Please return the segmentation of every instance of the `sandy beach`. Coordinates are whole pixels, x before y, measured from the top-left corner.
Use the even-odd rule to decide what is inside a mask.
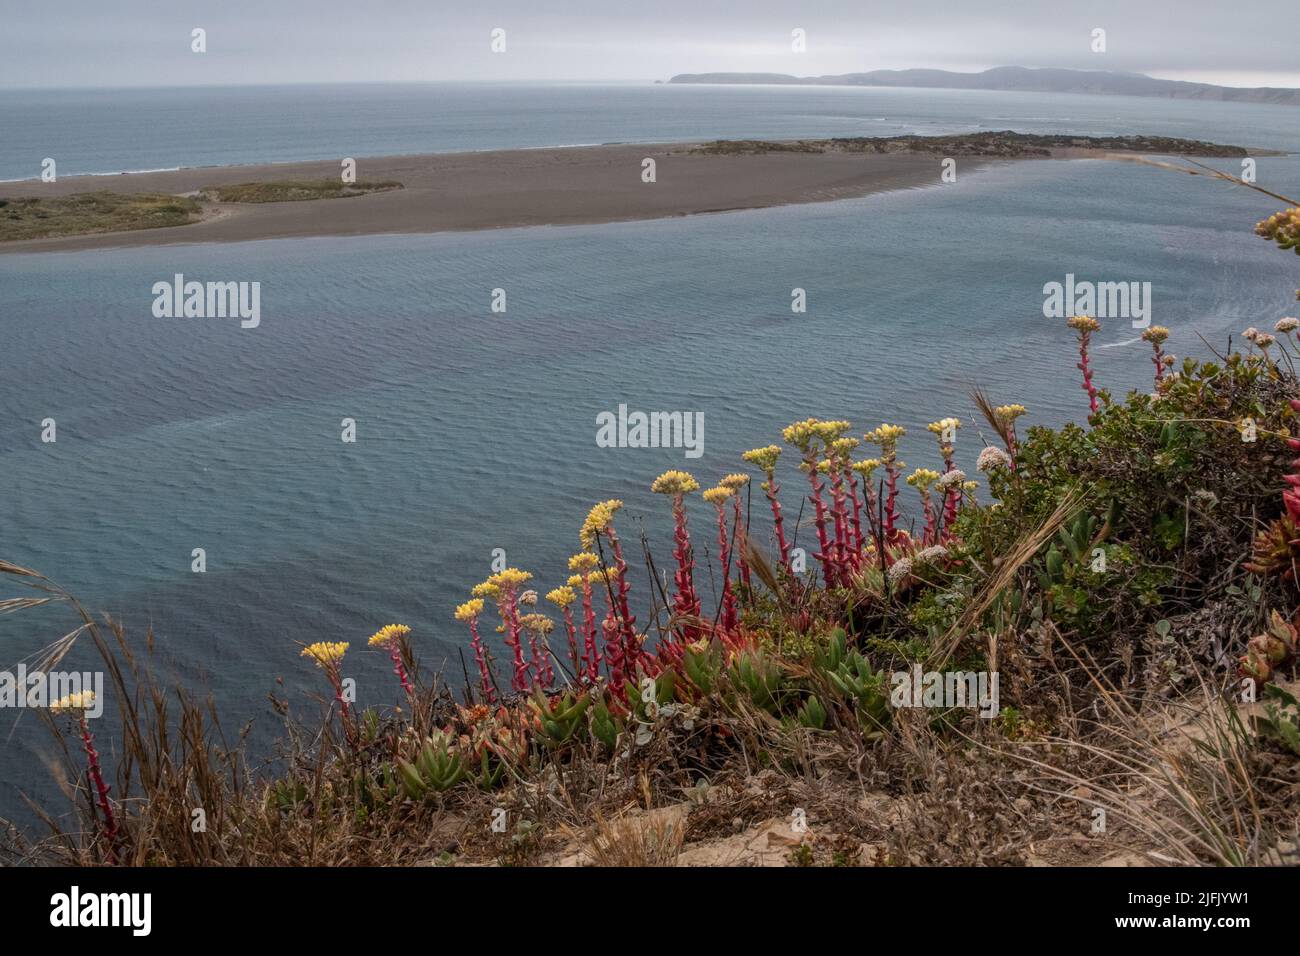
[[[300,237],[432,232],[638,220],[834,200],[940,182],[940,159],[923,154],[773,153],[758,155],[691,155],[691,144],[624,145],[366,158],[357,159],[357,180],[397,180],[405,189],[341,199],[253,204],[209,203],[202,222],[167,228],[0,243],[0,253],[79,250],[97,248]],[[96,191],[183,194],[211,186],[250,182],[338,178],[339,160],[300,163],[199,168],[122,175],[61,177],[55,184],[36,181],[0,184],[0,198],[55,196]],[[642,182],[642,162],[647,157],[656,160],[656,183]],[[988,162],[978,157],[959,160],[963,173]]]

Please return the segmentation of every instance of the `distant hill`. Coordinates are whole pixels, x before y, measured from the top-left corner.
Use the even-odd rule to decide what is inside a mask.
[[[1300,106],[1300,90],[1268,87],[1236,88],[1203,83],[1163,80],[1136,73],[1058,69],[1036,69],[1010,66],[993,68],[979,73],[962,73],[931,69],[885,70],[813,77],[801,77],[772,73],[720,73],[680,74],[669,79],[673,84],[751,84],[826,85],[997,90],[1156,97],[1179,99],[1265,103]]]

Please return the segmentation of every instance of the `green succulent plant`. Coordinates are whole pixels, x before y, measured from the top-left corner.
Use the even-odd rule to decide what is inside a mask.
[[[428,794],[448,790],[465,778],[468,769],[461,756],[450,749],[450,741],[444,734],[436,733],[427,740],[413,762],[398,760],[398,769],[407,795],[414,800],[424,799]]]

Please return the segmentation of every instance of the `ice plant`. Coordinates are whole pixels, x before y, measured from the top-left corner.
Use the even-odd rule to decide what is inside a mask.
[[[1098,403],[1097,398],[1099,393],[1093,382],[1093,375],[1089,360],[1088,349],[1091,335],[1100,329],[1100,325],[1095,318],[1087,316],[1072,316],[1067,320],[1067,324],[1078,333],[1080,361],[1075,365],[1082,372],[1084,389],[1088,394],[1090,402],[1090,413],[1094,416],[1098,411]]]
[[[382,648],[388,652],[393,663],[394,671],[409,699],[413,698],[415,693],[403,661],[402,641],[412,630],[406,625],[391,624],[383,627],[370,637],[367,646]]]
[[[651,489],[654,493],[663,494],[671,498],[674,524],[674,547],[673,554],[677,565],[675,575],[675,610],[677,614],[698,617],[700,612],[700,603],[694,588],[693,573],[694,569],[693,552],[690,540],[684,502],[686,495],[700,488],[698,483],[688,472],[672,470],[663,473],[652,483]],[[694,639],[694,629],[690,629],[690,639]]]
[[[903,427],[885,423],[863,437],[869,442],[878,445],[881,449],[881,460],[886,470],[886,499],[884,505],[884,536],[886,545],[895,545],[901,537],[901,531],[897,528],[898,514],[896,502],[897,494],[897,482],[901,468],[906,464],[897,458],[897,441],[907,433]]]
[[[484,699],[490,704],[496,703],[496,696],[493,687],[483,645],[477,627],[477,620],[484,607],[484,601],[480,598],[475,598],[458,606],[455,611],[455,619],[468,625],[471,635],[471,644],[480,679],[480,686]]]
[[[720,485],[704,491],[701,497],[707,502],[715,506],[718,526],[719,558],[722,571],[721,623],[724,630],[729,631],[734,630],[737,620],[737,610],[731,586],[731,555],[727,529],[726,508],[728,500],[736,497],[731,489]]]
[[[117,863],[116,848],[118,833],[117,823],[109,795],[109,787],[104,781],[98,753],[87,720],[86,711],[94,705],[95,695],[91,690],[66,695],[50,704],[51,710],[57,714],[70,715],[77,723],[84,751],[87,758],[89,775],[95,790],[95,795],[103,820],[103,831],[109,862]]]
[[[1152,361],[1155,368],[1155,381],[1158,387],[1162,380],[1165,366],[1162,346],[1169,336],[1169,330],[1162,326],[1150,326],[1142,334],[1141,338],[1152,345],[1153,349]]]
[[[546,594],[546,599],[557,606],[562,612],[573,672],[576,677],[581,678],[584,670],[578,648],[576,632],[571,606],[576,599],[576,594],[572,587],[566,585],[552,590]]]
[[[789,546],[784,533],[782,510],[778,498],[779,486],[775,478],[775,465],[782,449],[774,444],[747,451],[742,455],[743,460],[752,464],[764,472],[765,479],[760,486],[768,500],[773,514],[775,532],[782,565],[788,570],[790,565]]]

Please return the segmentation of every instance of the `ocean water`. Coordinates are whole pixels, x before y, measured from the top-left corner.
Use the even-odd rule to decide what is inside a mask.
[[[967,392],[973,384],[1030,408],[1029,421],[1056,424],[1086,413],[1069,330],[1042,315],[1044,282],[1079,279],[1151,282],[1154,322],[1171,327],[1171,352],[1192,355],[1295,310],[1300,258],[1279,253],[1250,232],[1278,204],[1249,190],[1134,165],[1078,161],[1003,164],[960,176],[957,183],[839,202],[648,222],[436,235],[309,239],[0,257],[0,557],[41,570],[139,635],[152,627],[160,655],[185,681],[214,693],[231,731],[251,717],[262,734],[275,724],[265,699],[282,676],[291,700],[320,683],[294,642],[345,639],[362,704],[396,702],[392,675],[364,639],[384,622],[411,624],[422,659],[458,682],[465,636],[450,614],[503,548],[510,563],[536,572],[540,592],[562,583],[586,508],[608,496],[628,502],[618,524],[635,553],[643,530],[663,562],[668,554],[667,505],[647,490],[660,470],[684,466],[706,483],[740,467],[743,449],[778,441],[781,426],[809,415],[908,425],[903,455],[910,466],[936,463],[926,421],[960,415],[959,457],[969,467],[984,441]],[[1003,129],[1177,135],[1300,151],[1300,112],[1274,107],[1015,94],[777,88],[573,87],[462,86],[0,94],[0,178],[18,178],[44,155],[60,156],[60,174],[347,155],[715,136],[773,137]],[[180,271],[190,278],[262,282],[262,326],[244,331],[235,320],[154,319],[151,285]],[[704,413],[704,453],[595,447],[596,415],[618,408]],[[49,749],[35,720],[0,715],[0,814],[22,816],[18,792],[51,793],[36,751]],[[1127,322],[1108,321],[1098,337],[1098,379],[1117,393],[1151,386],[1148,351]],[[66,611],[43,608],[0,616],[0,664],[8,666],[72,627]],[[1260,157],[1259,182],[1282,194],[1300,195],[1300,158]],[[712,509],[696,501],[691,513],[701,553],[712,540]],[[784,471],[786,506],[797,512],[798,472]],[[808,313],[790,313],[793,287],[807,289]],[[190,573],[191,549],[206,549],[207,573]],[[491,289],[507,290],[507,313],[490,312]],[[57,419],[57,443],[40,442],[42,419]],[[340,441],[341,419],[356,419],[358,442]],[[93,666],[91,653],[78,648],[67,664]]]

